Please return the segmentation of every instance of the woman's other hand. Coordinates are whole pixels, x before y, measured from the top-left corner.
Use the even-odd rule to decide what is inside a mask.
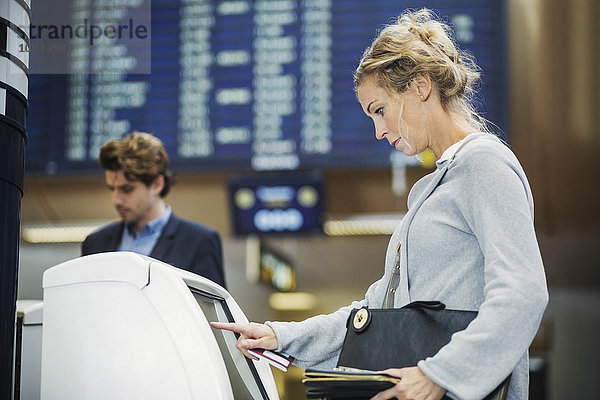
[[[213,328],[227,330],[241,334],[235,346],[247,357],[256,360],[258,358],[248,353],[248,349],[260,348],[262,349],[273,350],[277,349],[278,345],[277,337],[271,327],[265,324],[251,323],[248,324],[232,323],[209,322]]]
[[[401,378],[400,382],[393,387],[379,393],[370,400],[398,399],[403,400],[440,400],[447,391],[432,381],[417,367],[409,367],[400,369],[389,369],[378,372]]]

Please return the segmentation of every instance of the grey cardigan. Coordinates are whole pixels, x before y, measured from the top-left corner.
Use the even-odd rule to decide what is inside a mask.
[[[478,315],[466,330],[453,335],[453,339],[434,356],[418,362],[418,366],[428,377],[448,391],[447,395],[456,399],[481,399],[513,372],[507,399],[528,399],[528,348],[536,333],[548,299],[545,275],[533,224],[533,198],[525,174],[513,153],[493,135],[479,133],[468,136],[455,158],[438,163],[438,169],[415,183],[408,196],[408,212],[391,237],[387,248],[384,276],[368,288],[365,298],[328,315],[319,315],[300,322],[266,322],[276,332],[279,349],[296,357],[295,364],[302,368],[333,368],[336,364],[345,334],[345,324],[351,309],[365,306],[381,308],[399,242],[400,250],[401,281],[394,297],[397,308],[416,300],[435,300],[443,302],[450,309],[478,310]]]

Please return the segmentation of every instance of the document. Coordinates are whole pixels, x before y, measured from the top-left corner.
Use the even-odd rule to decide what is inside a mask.
[[[350,399],[368,399],[376,394],[393,386],[399,382],[400,378],[394,377],[389,375],[378,373],[374,371],[337,369],[331,370],[318,370],[310,369],[305,371],[305,379],[301,382],[309,388],[306,394],[307,398]]]

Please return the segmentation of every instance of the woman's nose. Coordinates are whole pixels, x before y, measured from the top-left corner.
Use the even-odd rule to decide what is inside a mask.
[[[384,124],[382,124],[374,123],[375,127],[375,135],[378,141],[379,140],[383,140],[387,133],[388,133],[386,128]]]

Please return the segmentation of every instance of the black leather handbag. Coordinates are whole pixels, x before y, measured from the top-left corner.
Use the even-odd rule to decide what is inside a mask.
[[[389,368],[400,368],[414,366],[421,360],[433,356],[450,341],[452,334],[464,330],[477,315],[476,311],[448,310],[442,302],[412,302],[401,308],[370,309],[366,308],[352,310],[347,323],[347,332],[338,362],[338,368],[377,371]],[[338,398],[336,393],[341,387],[340,381],[335,388],[328,381],[324,388],[313,381],[311,391],[307,392],[307,397],[319,393],[322,398]],[[510,375],[503,383],[485,398],[485,400],[502,400],[506,398]],[[383,389],[379,381],[379,386],[370,391],[362,387],[363,393],[355,398],[368,399]]]

